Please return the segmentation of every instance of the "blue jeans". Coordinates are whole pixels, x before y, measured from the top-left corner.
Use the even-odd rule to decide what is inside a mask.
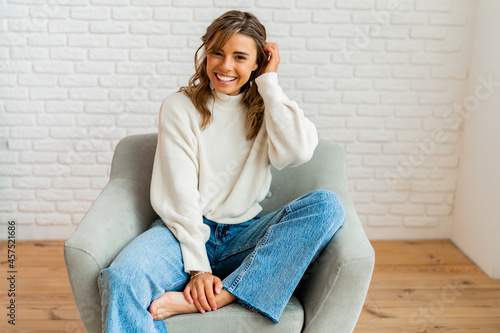
[[[204,223],[210,227],[211,233],[206,248],[214,275],[222,279],[223,287],[237,298],[237,302],[247,308],[261,313],[276,323],[308,266],[320,253],[343,223],[345,214],[341,202],[332,191],[318,190],[309,193],[289,203],[282,208],[263,217],[258,216],[241,224],[219,224],[204,218]],[[136,238],[118,255],[109,268],[102,270],[98,280],[102,303],[103,330],[107,332],[168,332],[164,321],[153,321],[148,309],[152,301],[160,297],[167,291],[182,291],[189,280],[189,275],[184,272],[181,251],[177,240],[161,220],[156,220],[150,229]]]

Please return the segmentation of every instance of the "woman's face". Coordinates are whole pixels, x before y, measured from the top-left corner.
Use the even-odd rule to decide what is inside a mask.
[[[220,50],[217,50],[207,56],[207,74],[215,90],[221,93],[229,95],[238,95],[243,87],[248,81],[252,72],[258,68],[257,59],[257,49],[253,38],[236,32]]]

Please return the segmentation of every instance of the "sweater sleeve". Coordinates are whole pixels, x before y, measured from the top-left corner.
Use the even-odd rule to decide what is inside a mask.
[[[295,101],[289,100],[278,84],[277,72],[263,74],[255,80],[258,90],[264,101],[265,106],[263,126],[265,125],[268,136],[268,154],[271,164],[279,170],[287,166],[296,166],[308,161],[311,157],[318,143],[318,137],[316,127],[310,120],[305,117],[303,112]]]
[[[198,172],[199,166],[197,156],[197,140],[193,131],[194,121],[190,119],[189,112],[184,104],[179,102],[185,101],[174,95],[174,97],[167,98],[162,104],[160,112],[158,139],[153,168],[151,186],[151,205],[180,243],[185,273],[194,270],[199,271],[212,272],[206,251],[205,244],[209,237],[210,232],[209,227],[204,224],[199,201],[200,195],[198,189]]]

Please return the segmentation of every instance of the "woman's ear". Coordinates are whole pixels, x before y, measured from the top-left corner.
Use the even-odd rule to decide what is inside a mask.
[[[252,71],[256,71],[254,70],[258,69],[258,67],[259,67],[257,62],[256,62],[252,70]]]

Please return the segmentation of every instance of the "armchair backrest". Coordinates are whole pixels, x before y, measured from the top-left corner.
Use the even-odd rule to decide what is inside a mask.
[[[339,145],[330,141],[320,139],[317,147],[312,157],[308,162],[296,167],[289,167],[279,171],[272,167],[271,197],[264,199],[261,203],[263,210],[262,215],[278,209],[289,202],[305,194],[318,189],[328,189],[338,194],[347,190],[344,152]]]
[[[343,190],[346,186],[345,181],[346,177],[343,149],[338,149],[337,144],[324,140],[320,140],[313,156],[310,161],[299,166],[286,168],[280,171],[272,167],[271,196],[264,199],[261,203],[263,210],[262,215],[278,209],[295,198],[317,189],[329,189],[335,192]],[[144,199],[149,201],[149,191],[152,170],[157,140],[157,134],[128,136],[117,145],[113,159],[110,179],[126,179],[138,183],[144,193]],[[122,149],[127,151],[121,153]]]

